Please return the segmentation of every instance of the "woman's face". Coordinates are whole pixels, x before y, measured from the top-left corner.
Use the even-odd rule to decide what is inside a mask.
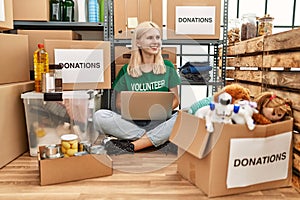
[[[157,29],[153,28],[154,29],[151,29],[144,34],[142,36],[138,41],[137,39],[137,45],[141,50],[142,48],[143,53],[145,53],[151,55],[156,55],[159,51],[161,47],[161,38],[160,33]]]

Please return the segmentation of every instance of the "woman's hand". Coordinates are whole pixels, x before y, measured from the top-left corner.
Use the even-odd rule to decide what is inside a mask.
[[[172,106],[173,110],[178,107],[180,103],[178,91],[178,87],[176,86],[177,87],[170,88],[170,92],[173,92],[174,94],[173,105]]]

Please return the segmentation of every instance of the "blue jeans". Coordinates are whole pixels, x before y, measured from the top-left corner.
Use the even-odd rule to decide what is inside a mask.
[[[139,140],[137,139],[141,138],[145,133],[155,147],[163,144],[168,141],[174,124],[176,120],[177,113],[173,114],[169,120],[163,121],[152,121],[148,124],[144,126],[140,126],[131,121],[126,120],[121,117],[121,115],[113,111],[104,109],[101,109],[95,112],[94,119],[95,129],[101,133],[102,133],[116,137],[120,139]]]

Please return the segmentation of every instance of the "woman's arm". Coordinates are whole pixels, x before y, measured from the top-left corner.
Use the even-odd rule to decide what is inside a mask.
[[[173,92],[174,94],[174,96],[172,108],[174,109],[178,107],[180,102],[178,92],[178,87],[176,86],[177,87],[170,88],[170,92]]]
[[[115,105],[117,110],[120,111],[121,109],[121,101],[120,92],[115,92]]]

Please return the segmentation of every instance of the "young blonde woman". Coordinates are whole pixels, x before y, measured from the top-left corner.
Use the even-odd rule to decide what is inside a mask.
[[[131,55],[130,61],[122,67],[113,84],[113,88],[116,93],[116,110],[120,110],[121,105],[120,94],[121,91],[169,91],[173,92],[175,97],[173,101],[173,109],[179,105],[178,86],[180,83],[180,79],[173,65],[170,61],[163,59],[161,53],[161,46],[162,44],[160,28],[153,22],[148,21],[140,24],[136,27],[132,40]],[[111,110],[100,109],[95,114],[95,127],[99,132],[116,137],[117,139],[112,139],[104,144],[108,154],[113,154],[132,153],[151,146],[159,147],[167,142],[176,118],[176,113],[169,119],[165,121],[141,121],[137,122],[124,120],[118,113]],[[142,85],[149,85],[146,88]]]

